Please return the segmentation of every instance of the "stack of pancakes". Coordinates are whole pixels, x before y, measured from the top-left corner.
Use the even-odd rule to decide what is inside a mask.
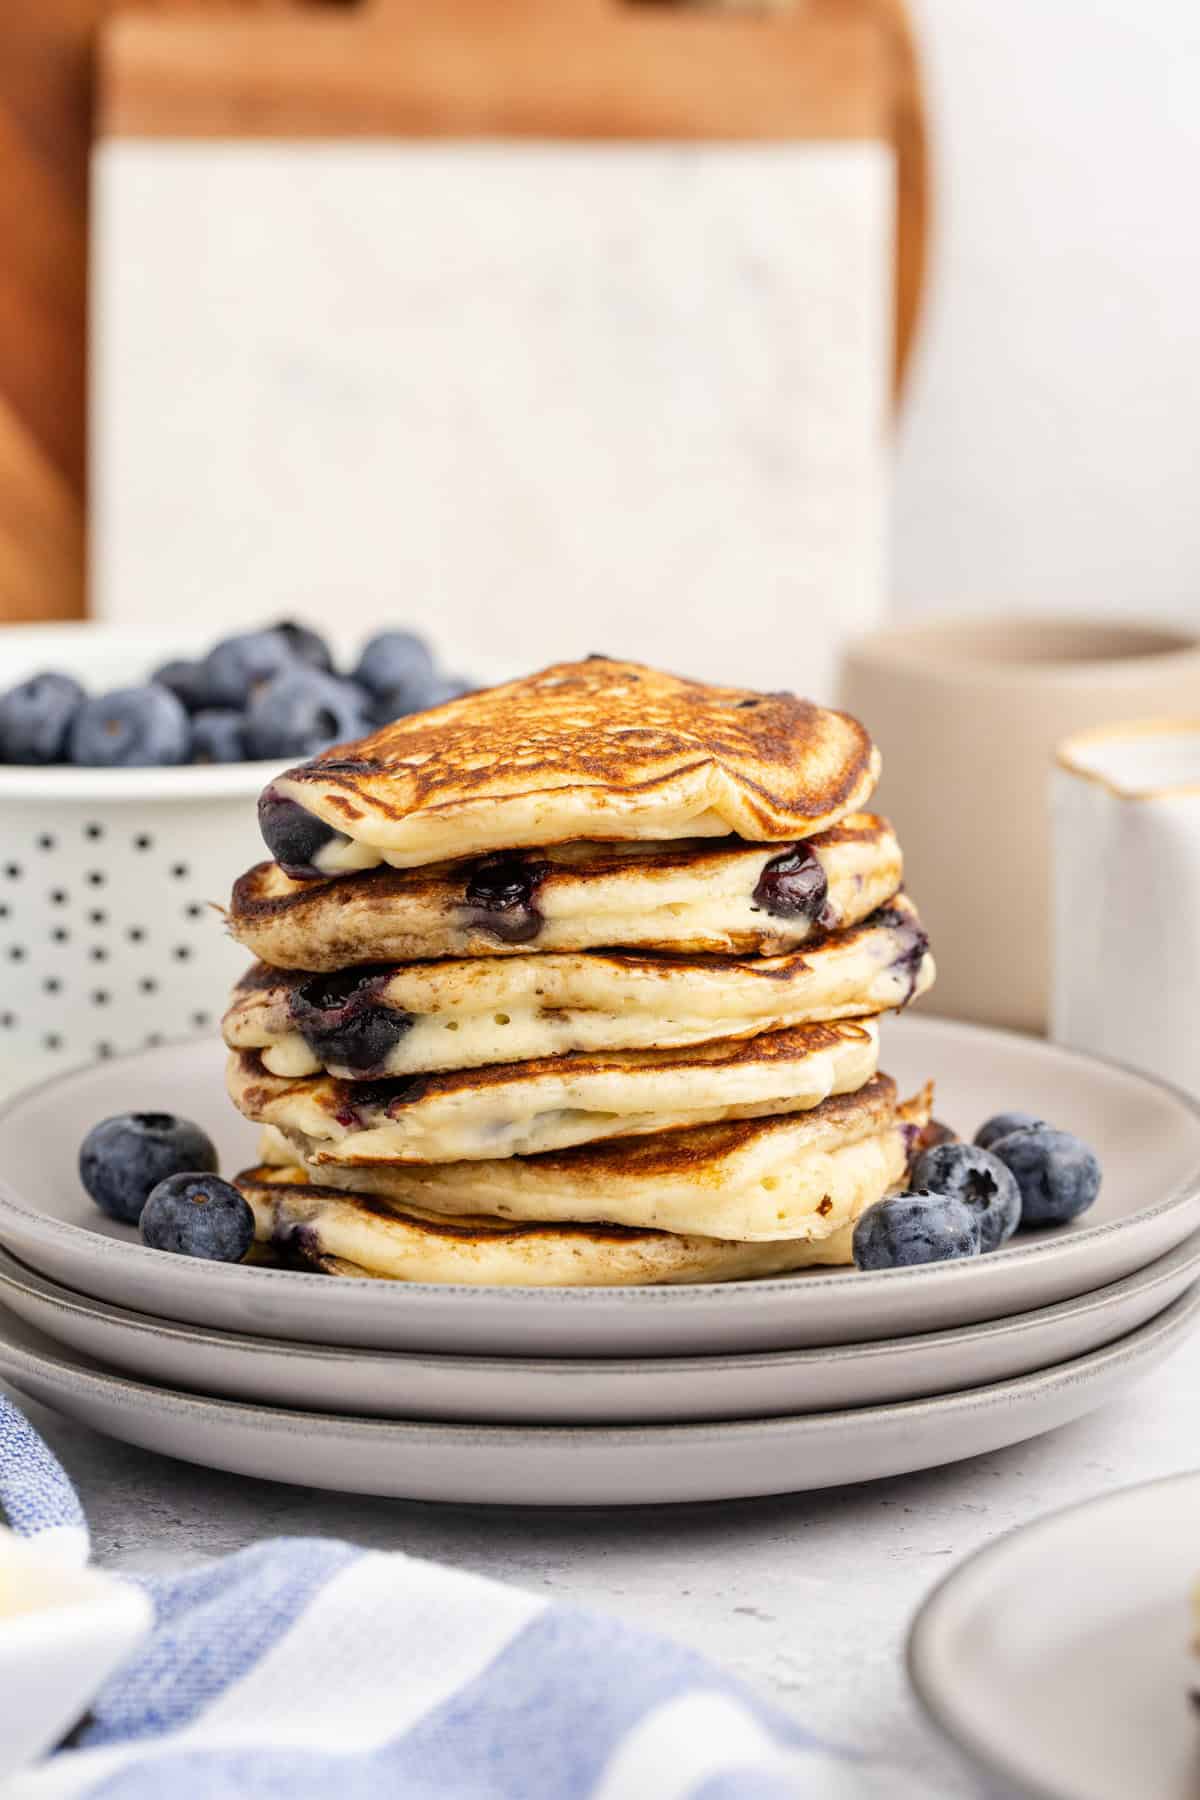
[[[861,810],[878,780],[879,755],[859,723],[792,696],[703,686],[596,657],[399,720],[361,743],[329,752],[272,783],[259,806],[265,839],[277,857],[240,878],[231,903],[230,930],[258,959],[237,988],[224,1023],[234,1104],[266,1129],[261,1164],[237,1179],[255,1214],[260,1244],[282,1259],[331,1272],[429,1281],[577,1285],[716,1280],[847,1261],[857,1215],[904,1179],[910,1148],[928,1121],[928,1093],[904,1105],[878,1065],[879,1018],[928,988],[934,970],[916,910],[902,892],[901,851],[887,822]]]

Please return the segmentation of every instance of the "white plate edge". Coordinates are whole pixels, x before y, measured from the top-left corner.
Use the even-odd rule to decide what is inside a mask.
[[[124,1375],[81,1368],[68,1361],[57,1344],[40,1356],[6,1342],[0,1313],[0,1376],[20,1387],[20,1375],[11,1373],[13,1361],[31,1366],[34,1378],[45,1363],[71,1381],[103,1396],[115,1389],[129,1391],[155,1412],[173,1412],[216,1409],[255,1429],[276,1432],[320,1428],[326,1438],[348,1431],[352,1437],[406,1434],[418,1440],[432,1436],[443,1443],[485,1441],[498,1446],[523,1443],[532,1432],[545,1446],[585,1442],[593,1448],[613,1438],[621,1448],[640,1444],[726,1442],[730,1436],[757,1433],[781,1436],[801,1424],[811,1436],[842,1430],[850,1420],[873,1424],[914,1422],[934,1408],[943,1416],[1014,1404],[1038,1391],[1058,1391],[1172,1345],[1200,1318],[1200,1286],[1198,1282],[1150,1321],[1097,1350],[1029,1374],[951,1394],[878,1406],[749,1420],[648,1425],[481,1425],[340,1415],[258,1405],[160,1387]]]
[[[961,1719],[931,1670],[931,1642],[941,1627],[941,1617],[951,1593],[968,1571],[975,1576],[988,1561],[1003,1560],[1015,1540],[1029,1540],[1073,1516],[1120,1505],[1131,1496],[1177,1484],[1200,1483],[1200,1466],[1092,1495],[1051,1510],[1008,1529],[966,1555],[936,1583],[919,1606],[910,1623],[903,1656],[910,1685],[927,1718],[954,1749],[981,1770],[1037,1800],[1080,1800],[1080,1794],[1049,1786],[985,1742]]]
[[[871,1362],[895,1353],[948,1351],[985,1338],[994,1341],[1016,1336],[1035,1325],[1046,1325],[1102,1311],[1118,1298],[1127,1299],[1175,1282],[1188,1272],[1200,1277],[1200,1230],[1148,1264],[1104,1286],[1021,1313],[909,1336],[783,1349],[676,1356],[647,1355],[641,1358],[567,1357],[525,1358],[317,1343],[239,1332],[164,1318],[78,1292],[25,1265],[0,1244],[0,1304],[8,1286],[60,1310],[114,1326],[150,1341],[161,1334],[195,1348],[269,1354],[302,1363],[314,1353],[334,1362],[387,1366],[398,1362],[414,1370],[451,1365],[464,1374],[499,1364],[514,1376],[595,1375],[641,1378],[649,1368],[671,1374],[702,1374],[715,1363],[742,1371],[816,1366],[833,1358],[842,1364]],[[16,1264],[16,1275],[5,1264]]]

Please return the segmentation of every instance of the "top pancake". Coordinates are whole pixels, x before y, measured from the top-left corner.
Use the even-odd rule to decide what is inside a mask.
[[[310,857],[313,873],[334,874],[387,862],[399,869],[501,849],[558,844],[578,839],[655,840],[736,835],[752,842],[785,842],[813,835],[862,805],[878,780],[879,756],[867,732],[853,719],[787,693],[763,694],[690,682],[636,665],[594,656],[405,717],[352,746],[340,746],[280,777],[269,791],[275,800],[292,801],[336,833]]]

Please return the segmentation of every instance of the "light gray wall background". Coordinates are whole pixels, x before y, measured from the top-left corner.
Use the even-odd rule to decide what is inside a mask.
[[[938,237],[923,339],[900,435],[893,531],[894,592],[899,610],[1056,609],[1200,618],[1200,9],[1182,0],[913,0],[926,68],[938,167]]]

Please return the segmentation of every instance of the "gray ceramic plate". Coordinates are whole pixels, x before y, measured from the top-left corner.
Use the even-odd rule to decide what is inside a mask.
[[[1200,1578],[1200,1472],[1111,1493],[1033,1522],[985,1547],[946,1578],[918,1615],[910,1638],[909,1670],[925,1706],[952,1739],[994,1776],[1046,1800],[1193,1800],[1200,1792],[1200,1718],[1188,1696],[1200,1683],[1200,1662],[1192,1653],[1191,1594]]]
[[[1200,1276],[1200,1233],[1125,1280],[1055,1306],[950,1331],[846,1346],[692,1358],[532,1359],[454,1356],[304,1345],[177,1325],[70,1293],[0,1251],[0,1303],[55,1341],[124,1373],[252,1403],[367,1416],[485,1423],[636,1424],[758,1418],[892,1403],[954,1392],[1027,1374],[1109,1344],[1162,1312]]]
[[[617,1427],[470,1425],[355,1418],[259,1407],[191,1395],[117,1376],[54,1343],[6,1313],[0,1313],[0,1375],[21,1391],[111,1436],[206,1466],[312,1487],[425,1500],[541,1506],[611,1505],[713,1500],[807,1490],[876,1479],[952,1462],[1027,1439],[1081,1416],[1113,1397],[1160,1362],[1195,1323],[1200,1311],[1200,1290],[1192,1289],[1150,1323],[1101,1350],[1016,1380],[907,1404],[754,1421]]]
[[[100,1064],[19,1095],[0,1112],[0,1243],[41,1273],[77,1291],[138,1311],[222,1330],[323,1343],[464,1354],[616,1356],[729,1354],[886,1339],[1023,1313],[1113,1283],[1164,1254],[1200,1228],[1200,1109],[1193,1101],[1141,1076],[1032,1039],[917,1015],[885,1023],[884,1063],[909,1092],[933,1075],[939,1085],[938,1112],[968,1136],[988,1113],[1011,1106],[1035,1110],[1092,1140],[1105,1163],[1105,1186],[1094,1210],[1074,1226],[1026,1237],[984,1259],[873,1274],[842,1270],[737,1284],[631,1289],[488,1289],[360,1281],[176,1259],[142,1248],[130,1231],[104,1222],[83,1194],[76,1173],[77,1144],[94,1121],[125,1109],[166,1108],[194,1117],[214,1134],[228,1171],[253,1160],[255,1132],[234,1114],[223,1092],[223,1053],[213,1040],[182,1044]]]

